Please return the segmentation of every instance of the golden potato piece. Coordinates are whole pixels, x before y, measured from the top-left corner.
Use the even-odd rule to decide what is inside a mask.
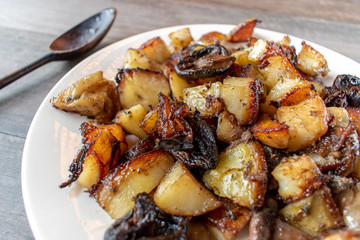
[[[134,68],[151,69],[151,61],[146,55],[144,50],[140,49],[129,48],[126,53],[125,55],[125,59],[124,68],[130,69]]]
[[[173,215],[190,216],[197,216],[218,208],[222,203],[204,186],[195,178],[182,162],[177,161],[158,186],[154,195],[154,200],[157,206],[165,212]]]
[[[240,138],[245,129],[240,125],[234,115],[225,110],[225,111],[221,112],[218,118],[218,122],[216,130],[216,135],[218,139],[227,143],[230,143]]]
[[[228,203],[223,203],[225,204],[216,209],[204,215],[206,225],[210,232],[212,236],[216,239],[223,239],[227,240],[236,239],[236,235],[244,228],[249,221],[251,217],[251,213],[249,209],[237,206],[236,204]]]
[[[298,71],[290,61],[287,57],[275,55],[276,56],[271,56],[267,58],[268,64],[263,68],[259,68],[260,72],[263,76],[266,82],[266,84],[269,90],[270,90],[276,85],[278,81],[285,78],[292,79],[300,78],[301,79],[300,75]]]
[[[182,48],[186,47],[193,41],[193,37],[192,36],[189,28],[182,28],[184,29],[180,29],[169,34],[169,37],[171,41],[169,47],[172,53],[180,51]]]
[[[326,133],[328,129],[327,114],[326,107],[324,101],[318,95],[309,99],[303,101],[295,105],[291,106],[281,106],[277,111],[275,115],[275,120],[281,123],[283,123],[289,126],[289,131],[290,137],[288,151],[296,151],[301,150],[318,140]]]
[[[183,101],[183,93],[184,89],[193,87],[193,84],[189,83],[186,79],[181,78],[175,71],[176,70],[170,70],[169,73],[169,82],[172,94],[172,96],[178,100],[179,101]]]
[[[163,64],[165,61],[169,59],[171,53],[170,52],[165,42],[159,37],[155,37],[142,44],[139,48],[144,52],[148,59],[149,59],[153,62],[160,63],[158,64]]]
[[[171,155],[161,150],[155,150],[121,164],[109,174],[98,184],[96,188],[91,191],[91,195],[96,199],[99,204],[113,219],[117,219],[123,216],[134,207],[133,198],[139,193],[145,192],[149,193],[154,190],[170,167],[173,165],[174,161]]]
[[[303,72],[312,76],[314,76],[320,74],[323,76],[326,76],[329,70],[328,69],[327,61],[326,60],[322,54],[303,41],[302,44],[302,48],[296,58],[296,67],[299,69]]]
[[[116,79],[117,79],[120,98],[121,106],[124,108],[130,108],[138,104],[142,104],[147,112],[151,108],[148,106],[156,106],[158,102],[158,93],[161,92],[167,96],[171,93],[169,84],[165,76],[161,73],[148,70],[140,69],[121,69],[117,75]]]
[[[142,139],[148,136],[140,126],[140,125],[143,121],[147,113],[143,105],[139,104],[128,109],[122,110],[118,112],[113,121],[114,123],[118,124],[124,129],[131,134],[133,134]]]
[[[251,52],[252,48],[245,48],[236,51],[232,53],[232,57],[233,55],[236,59],[234,63],[238,64],[239,65],[244,66],[248,64],[256,64],[256,62],[251,61],[248,57],[249,53]]]
[[[189,88],[185,88],[183,91],[183,100],[189,107],[193,111],[197,110],[200,112],[200,116],[205,117],[211,117],[216,116],[222,112],[224,108],[222,100],[220,99],[221,95],[222,83],[220,82],[216,82],[214,83],[210,83]]]
[[[329,124],[341,126],[342,127],[346,127],[349,125],[350,121],[349,115],[347,110],[343,108],[337,107],[327,107],[327,111],[330,115],[334,116],[334,119]]]
[[[219,161],[215,169],[207,170],[203,176],[203,181],[219,196],[228,198],[239,205],[244,207],[251,208],[261,207],[263,204],[267,186],[267,166],[265,157],[261,145],[257,142],[251,141],[247,143],[234,143],[219,154]]]
[[[223,84],[221,90],[221,97],[224,101],[226,110],[235,115],[236,118],[240,125],[245,125],[254,123],[257,119],[259,110],[260,100],[262,93],[262,87],[260,81],[257,79],[247,78],[229,77],[223,80]]]
[[[321,188],[308,197],[298,201],[289,204],[279,211],[284,220],[293,226],[296,227],[314,237],[328,230],[336,228],[343,226],[343,220],[332,198],[330,189],[326,187]]]
[[[148,112],[145,116],[143,122],[139,125],[142,130],[148,135],[150,136],[154,136],[154,135],[157,130],[157,122],[158,116],[157,111],[158,113],[158,107],[155,107],[155,108]]]
[[[348,113],[349,117],[353,124],[355,124],[357,131],[358,135],[360,135],[360,109],[351,107],[346,107],[346,109]]]
[[[285,124],[272,119],[266,114],[262,114],[257,122],[251,128],[252,133],[253,133],[257,140],[271,147],[282,149],[284,149],[288,148],[290,136],[289,131],[289,126]]]
[[[127,150],[127,143],[125,134],[121,127],[117,125],[109,125],[95,126],[86,122],[81,125],[81,130],[83,138],[83,146],[77,156],[73,161],[69,170],[71,174],[68,181],[62,184],[61,187],[65,187],[77,180],[78,183],[84,187],[89,189],[94,185],[111,170],[117,166],[120,158]]]
[[[237,25],[234,29],[232,29],[228,36],[228,40],[231,42],[245,42],[249,40],[252,36],[253,30],[257,22],[260,22],[255,18],[250,18],[246,20]]]
[[[197,42],[198,43],[202,45],[206,46],[217,43],[218,42],[223,45],[224,44],[225,44],[227,40],[227,36],[225,34],[218,32],[214,31],[205,34],[201,36]]]
[[[323,175],[312,158],[306,155],[296,156],[284,158],[276,168],[271,173],[278,183],[279,187],[278,191],[280,196],[284,202],[290,202],[301,199],[307,196],[311,193],[320,188],[323,182],[327,179],[325,175]]]
[[[284,78],[279,80],[276,85],[272,88],[268,94],[264,103],[260,105],[262,112],[267,113],[271,115],[275,114],[278,107],[283,106],[288,106],[295,105],[317,94],[315,89],[313,85],[308,81],[297,79],[292,79]]]
[[[119,96],[116,90],[116,84],[112,81],[107,80],[103,76],[103,72],[98,71],[83,78],[74,83],[72,86],[66,89],[56,97],[51,100],[53,107],[69,112],[73,112],[90,117],[95,118],[98,122],[103,123],[110,122],[120,108]]]

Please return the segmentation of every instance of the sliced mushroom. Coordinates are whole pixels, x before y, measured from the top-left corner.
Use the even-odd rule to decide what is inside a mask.
[[[332,87],[326,88],[327,95],[325,99],[325,103],[329,106],[344,107],[350,106],[351,107],[359,108],[360,104],[360,78],[352,75],[345,74],[341,75],[338,75],[335,80]]]
[[[195,80],[201,78],[207,78],[216,76],[226,71],[235,62],[235,57],[231,56],[228,51],[225,47],[217,43],[218,44],[213,44],[195,51],[191,51],[190,54],[180,59],[175,65],[175,70],[177,74],[186,79],[191,80]]]
[[[107,240],[147,239],[168,240],[172,239],[179,240],[185,240],[186,236],[188,220],[183,217],[170,215],[164,212],[156,206],[153,199],[147,193],[141,193],[136,196],[135,201],[135,207],[127,214],[123,217],[117,220],[105,233],[104,239]]]

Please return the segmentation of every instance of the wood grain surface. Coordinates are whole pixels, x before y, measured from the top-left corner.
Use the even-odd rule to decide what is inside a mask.
[[[300,0],[296,1],[290,0],[262,0],[246,1],[230,0],[226,1],[218,0],[177,0],[171,1],[159,0],[155,1],[143,0],[98,0],[94,1],[76,0],[0,0],[0,78],[47,53],[49,44],[58,35],[79,22],[98,11],[107,7],[115,7],[118,11],[117,19],[109,33],[103,41],[93,52],[111,43],[142,32],[164,27],[185,24],[208,23],[217,23],[236,24],[250,17],[255,17],[263,21],[258,27],[290,34],[317,43],[334,50],[360,63],[360,1],[356,0]],[[34,239],[28,223],[23,203],[21,189],[21,163],[23,147],[30,124],[40,104],[46,95],[62,76],[86,56],[75,60],[52,62],[23,77],[0,91],[0,222],[0,239]]]

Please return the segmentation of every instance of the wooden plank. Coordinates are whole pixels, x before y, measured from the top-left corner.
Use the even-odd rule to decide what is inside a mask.
[[[32,239],[33,236],[28,223],[23,203],[21,191],[21,180],[20,176],[21,162],[21,156],[24,143],[24,138],[15,137],[10,135],[0,134],[0,170],[1,168],[0,183],[1,194],[0,201],[0,217],[1,221],[0,228],[0,239]]]

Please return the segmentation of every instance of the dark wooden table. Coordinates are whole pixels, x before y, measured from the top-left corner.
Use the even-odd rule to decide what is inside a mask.
[[[22,0],[0,0],[0,77],[4,76],[11,72],[40,57],[47,52],[47,47],[56,36],[87,17],[98,11],[107,7],[115,7],[118,11],[118,16],[108,35],[94,51],[98,50],[109,44],[127,37],[149,30],[176,25],[199,23],[217,23],[236,24],[250,17],[255,17],[263,21],[258,27],[283,32],[309,40],[334,50],[360,63],[360,1],[356,0],[339,1],[335,0],[320,1],[308,0],[295,1],[289,0],[282,1],[272,0],[257,1],[217,0],[193,0],[154,1],[142,0],[99,0],[95,1],[75,0],[36,0],[32,1]],[[40,104],[48,92],[62,76],[84,58],[68,61],[61,61],[50,63],[27,75],[0,91],[0,235],[0,239],[34,239],[28,223],[23,203],[21,188],[21,166],[23,147],[30,124]]]

